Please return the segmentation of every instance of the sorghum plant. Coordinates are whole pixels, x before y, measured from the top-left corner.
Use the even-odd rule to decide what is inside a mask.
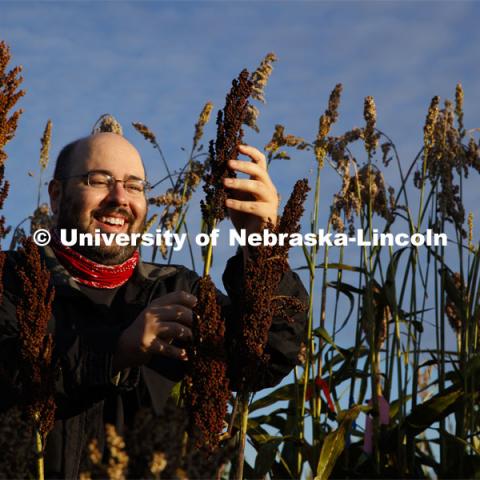
[[[127,476],[129,461],[129,456],[127,455],[125,441],[118,433],[114,425],[105,424],[105,438],[107,450],[107,458],[104,462],[104,454],[100,451],[97,439],[92,439],[88,445],[88,471],[85,471],[80,474],[80,480],[104,479],[115,480],[124,480]]]
[[[41,193],[43,186],[42,176],[47,167],[49,162],[49,158],[51,142],[52,123],[51,120],[48,120],[43,134],[41,139],[40,160],[40,167],[39,180],[37,200],[37,209],[40,207]]]
[[[43,479],[43,457],[42,453],[46,435],[53,427],[56,407],[54,398],[55,386],[55,369],[52,357],[53,349],[53,337],[48,331],[48,324],[51,317],[52,302],[54,297],[54,289],[49,285],[50,273],[42,262],[38,248],[30,237],[23,242],[23,246],[18,253],[19,258],[15,269],[22,289],[16,309],[19,332],[20,377],[26,412],[35,426],[38,461],[38,477]]]
[[[164,207],[159,216],[158,229],[167,230],[178,232],[183,228],[187,234],[187,240],[193,269],[195,270],[195,264],[190,240],[188,236],[188,228],[185,220],[187,214],[189,202],[204,173],[205,163],[197,159],[205,155],[202,151],[203,145],[199,143],[204,134],[204,127],[208,123],[213,106],[212,102],[207,102],[203,108],[195,125],[192,146],[188,160],[184,167],[178,172],[172,173],[165,158],[155,134],[145,125],[141,123],[132,123],[135,129],[159,152],[167,174],[165,178],[153,184],[152,189],[161,184],[164,180],[169,179],[171,186],[163,194],[149,198],[149,204]],[[168,251],[167,246],[162,243],[159,247],[162,257],[171,261],[173,250]],[[155,258],[157,249],[153,249],[152,262]]]
[[[262,368],[267,364],[269,359],[264,350],[274,315],[292,315],[303,310],[305,306],[292,298],[276,296],[275,293],[283,275],[288,268],[288,253],[289,247],[288,243],[284,246],[277,245],[271,246],[262,245],[251,250],[245,266],[242,313],[239,325],[239,335],[232,335],[233,338],[238,338],[232,353],[233,357],[242,359],[242,390],[247,392],[255,389],[255,385],[261,377]],[[282,216],[275,227],[270,224],[265,227],[277,234],[282,233],[291,234],[300,232],[300,220],[304,210],[304,203],[309,189],[307,180],[300,180],[295,185],[292,193],[286,205]]]
[[[208,275],[199,279],[198,298],[197,304],[194,308],[193,341],[189,354],[190,362],[190,373],[187,379],[187,403],[190,420],[190,432],[198,430],[197,441],[197,447],[212,453],[218,446],[219,436],[224,428],[224,421],[227,411],[227,406],[230,395],[225,346],[225,324],[220,307],[217,302],[215,286]]]
[[[19,259],[16,270],[22,288],[22,292],[17,308],[17,317],[19,326],[21,366],[23,386],[28,410],[32,419],[38,424],[38,429],[44,437],[53,426],[55,407],[53,396],[54,388],[54,370],[52,361],[53,337],[48,331],[48,324],[51,317],[51,308],[55,290],[49,284],[50,274],[42,262],[38,248],[29,237],[23,243],[23,247],[18,251]]]
[[[163,479],[182,480],[202,478],[209,479],[219,478],[232,448],[222,448],[207,456],[203,450],[194,448],[196,432],[189,437],[185,435],[188,425],[188,415],[184,408],[168,403],[161,415],[156,415],[150,408],[143,408],[137,413],[131,426],[126,431],[122,438],[112,425],[106,425],[106,456],[101,453],[96,439],[91,440],[88,447],[88,459],[80,476],[81,480],[107,478],[113,480],[121,478],[139,478],[157,480]]]
[[[23,80],[20,75],[22,68],[18,66],[8,71],[7,66],[11,58],[10,49],[4,41],[0,41],[0,210],[2,209],[9,190],[9,182],[4,179],[5,167],[5,162],[7,159],[7,154],[4,149],[8,142],[14,137],[19,118],[22,112],[21,108],[11,113],[20,98],[25,94],[25,90],[18,90]],[[5,226],[5,219],[2,215],[0,218],[0,240],[4,238],[9,230]]]
[[[110,114],[106,113],[106,114],[101,115],[94,125],[91,132],[92,135],[103,132],[108,132],[117,134],[123,137],[123,129],[120,123],[116,119],[115,117]]]
[[[278,60],[274,53],[268,53],[261,62],[258,68],[251,74],[250,78],[252,85],[251,98],[256,100],[264,104],[266,103],[264,95],[264,90],[268,82],[270,76],[273,70],[272,64]],[[244,123],[258,133],[259,133],[259,128],[257,124],[259,113],[259,111],[253,104],[249,103],[247,107],[247,111],[245,116]]]
[[[225,325],[219,304],[217,306],[215,287],[209,276],[212,259],[213,244],[211,240],[205,252],[203,277],[199,284],[199,302],[195,309],[196,317],[193,333],[193,340],[192,376],[188,391],[189,412],[192,424],[199,423],[207,450],[213,451],[218,443],[218,436],[223,428],[223,423],[227,410],[227,405],[230,395],[228,381],[225,336]],[[227,161],[238,158],[238,149],[243,137],[242,125],[247,117],[249,98],[252,92],[252,84],[247,70],[243,70],[237,79],[232,82],[232,88],[227,95],[224,110],[218,112],[216,142],[210,141],[208,166],[204,178],[205,199],[201,204],[203,223],[208,233],[212,232],[216,225],[228,215],[226,205],[227,193],[223,182],[226,177],[235,177],[235,173],[228,167]],[[239,450],[242,457],[244,448],[244,443]],[[239,468],[243,469],[243,458],[239,463]]]
[[[252,91],[252,83],[249,79],[249,74],[247,70],[243,70],[237,79],[232,82],[232,90],[227,94],[225,108],[217,114],[217,136],[215,142],[211,141],[209,148],[210,154],[208,168],[204,178],[205,179],[204,190],[206,195],[205,199],[201,204],[203,218],[210,232],[214,227],[215,223],[224,219],[228,214],[225,204],[227,196],[223,182],[225,178],[233,178],[236,174],[228,167],[227,162],[238,157],[238,147],[241,143],[243,135],[242,125],[246,116],[249,98]]]

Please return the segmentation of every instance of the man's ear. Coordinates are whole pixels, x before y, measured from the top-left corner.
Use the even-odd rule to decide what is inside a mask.
[[[58,215],[59,206],[61,201],[62,191],[62,184],[59,180],[53,179],[49,182],[48,191],[50,199],[50,203],[51,209],[54,215]]]

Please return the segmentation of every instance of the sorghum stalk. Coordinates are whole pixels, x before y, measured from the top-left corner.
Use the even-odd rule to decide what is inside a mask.
[[[174,195],[178,192],[183,169],[176,182],[174,182],[172,173],[168,165],[168,163],[154,132],[145,125],[139,122],[132,122],[132,126],[158,151],[167,174],[167,177],[171,185],[171,189],[167,191]],[[176,230],[177,234],[178,219],[181,218],[182,209],[184,205],[184,195],[182,194],[180,206],[174,206],[177,219],[171,227]],[[195,264],[191,242],[188,232],[188,227],[186,223],[183,224],[187,237],[187,243],[189,250],[190,258],[192,265],[192,269],[195,270]],[[157,252],[157,248],[154,248],[152,252],[152,262],[155,260]],[[172,249],[170,252],[168,262],[170,265]],[[191,155],[187,165],[187,166],[191,166]],[[165,207],[168,216],[168,203]],[[158,185],[159,181],[153,185],[153,188]],[[148,200],[152,203],[152,199]],[[187,185],[184,182],[184,187]]]
[[[318,226],[318,221],[320,205],[320,182],[321,174],[327,154],[326,146],[331,127],[335,123],[338,118],[338,110],[342,88],[342,84],[337,84],[331,93],[329,98],[328,107],[320,118],[318,130],[316,139],[314,143],[314,150],[316,162],[316,173],[315,190],[313,202],[313,213],[311,223],[311,231],[317,234]],[[318,248],[315,244],[312,246],[308,255],[306,249],[304,252],[309,267],[309,304],[308,309],[307,352],[304,370],[301,399],[300,416],[299,441],[303,441],[304,435],[304,426],[305,408],[307,393],[307,389],[310,377],[309,370],[312,369],[312,382],[314,382],[315,374],[313,366],[313,358],[315,346],[313,335],[313,313],[316,259]],[[297,474],[301,474],[302,458],[302,453],[299,448],[297,458]],[[316,388],[313,388],[314,404],[315,404],[317,396]],[[321,409],[321,399],[317,400]],[[319,349],[322,343],[319,342]],[[311,419],[314,420],[315,414]]]
[[[373,423],[373,436],[375,469],[378,474],[380,471],[380,456],[378,440],[379,440],[380,423],[379,406],[379,395],[381,395],[381,390],[379,380],[379,353],[377,350],[377,344],[374,331],[375,320],[372,309],[373,305],[373,260],[372,249],[368,252],[365,246],[364,254],[366,278],[367,317],[371,323],[370,330],[371,345],[370,350],[370,361],[372,368],[371,384],[373,401],[373,410],[378,413],[374,416]],[[364,142],[368,158],[367,167],[368,195],[367,216],[369,236],[371,243],[373,232],[373,209],[372,186],[373,177],[372,166],[372,158],[376,145],[375,129],[376,123],[376,107],[372,96],[365,97],[364,108],[364,116],[366,123],[364,131]],[[368,264],[366,261],[368,257]]]
[[[322,277],[321,302],[320,317],[320,325],[323,329],[325,326],[326,311],[327,283],[327,275],[329,259],[329,247],[330,246],[326,245],[324,251],[324,260],[323,258],[324,267]],[[316,410],[314,407],[314,412],[313,419],[319,421],[321,408],[321,398],[319,394],[318,397],[315,396],[312,398],[317,399],[318,407]],[[317,365],[317,375],[320,379],[323,375],[322,368],[322,356],[318,354]],[[327,234],[330,233],[331,225],[330,218],[327,225]],[[319,342],[319,351],[323,343]]]
[[[36,463],[38,480],[44,480],[44,465],[43,446],[42,437],[39,429],[35,425],[35,445]],[[39,412],[35,412],[35,423],[37,424],[40,420],[39,416]]]
[[[213,243],[211,235],[208,243],[206,252],[204,260],[204,266],[203,275],[204,277],[208,275],[211,267],[213,254]],[[214,220],[212,226],[210,233],[215,229],[216,224],[216,220]]]
[[[238,401],[240,408],[240,431],[239,446],[238,455],[236,460],[237,464],[236,472],[234,478],[236,480],[243,480],[243,475],[245,456],[245,450],[247,433],[248,423],[248,401],[249,397],[248,393],[244,392],[240,392],[237,396]]]
[[[240,406],[242,422],[246,422],[248,415],[247,392],[255,390],[258,376],[270,360],[269,355],[265,350],[268,340],[268,335],[274,316],[284,314],[290,317],[294,314],[306,309],[304,305],[296,299],[287,296],[275,295],[283,275],[288,268],[287,258],[289,246],[277,245],[273,246],[261,245],[252,250],[245,264],[244,285],[243,292],[244,300],[238,334],[234,332],[238,339],[235,345],[234,357],[243,359],[240,367],[242,383],[240,387]],[[304,210],[303,206],[309,189],[307,179],[296,181],[292,194],[287,202],[282,216],[275,226],[270,222],[265,225],[267,229],[277,234],[281,232],[290,235],[300,230],[300,220]],[[243,450],[245,431],[241,433],[241,438],[238,463],[237,468],[243,468]],[[237,479],[241,479],[241,471],[237,471]]]
[[[192,263],[192,269],[196,271],[192,247],[188,233],[188,226],[185,220],[186,214],[188,210],[188,206],[184,209],[185,205],[190,199],[197,182],[195,175],[198,173],[193,170],[198,169],[199,162],[194,161],[194,154],[203,135],[205,126],[209,121],[213,107],[213,102],[207,102],[204,106],[195,125],[195,132],[193,138],[192,145],[188,161],[186,165],[180,174],[174,187],[174,191],[178,191],[181,187],[181,197],[179,211],[180,220],[176,228],[176,234],[184,227],[187,235],[189,251]],[[199,170],[198,182],[205,167],[204,163]],[[170,265],[173,252],[173,249],[170,249],[168,261]],[[183,182],[183,188],[180,179],[185,169],[185,176],[186,178]]]

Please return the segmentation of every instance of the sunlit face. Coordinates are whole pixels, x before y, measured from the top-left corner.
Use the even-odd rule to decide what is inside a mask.
[[[117,182],[111,190],[94,188],[88,185],[85,179],[76,177],[60,182],[54,182],[50,186],[49,191],[53,211],[56,215],[58,228],[77,229],[81,233],[95,233],[96,229],[106,233],[135,233],[143,231],[147,210],[146,195],[129,193],[121,182]],[[118,180],[126,180],[133,177],[145,180],[145,173],[139,153],[129,142],[119,135],[108,133],[101,133],[84,139],[74,150],[68,176],[82,175],[90,171],[105,171]],[[108,265],[120,264],[132,255],[137,247],[131,246],[126,247],[113,244],[109,246],[103,244],[97,247],[73,247],[78,251],[94,261]]]

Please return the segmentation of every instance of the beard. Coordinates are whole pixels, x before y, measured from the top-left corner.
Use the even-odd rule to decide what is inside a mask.
[[[72,246],[71,248],[92,261],[105,265],[117,265],[123,263],[131,257],[138,247],[133,245],[123,246],[117,245],[114,240],[111,245],[107,245],[103,244],[90,246],[86,245],[82,246],[77,244]],[[93,228],[91,231],[80,226],[81,213],[82,209],[81,205],[72,198],[64,195],[63,200],[60,204],[58,213],[57,228],[62,229],[75,229],[80,233],[89,233],[94,234]],[[120,214],[128,219],[128,227],[127,234],[142,232],[145,226],[146,214],[137,227],[133,224],[135,220],[131,213],[115,204],[108,204],[103,207],[96,209],[91,212],[91,222],[95,216],[106,216],[113,214]]]

